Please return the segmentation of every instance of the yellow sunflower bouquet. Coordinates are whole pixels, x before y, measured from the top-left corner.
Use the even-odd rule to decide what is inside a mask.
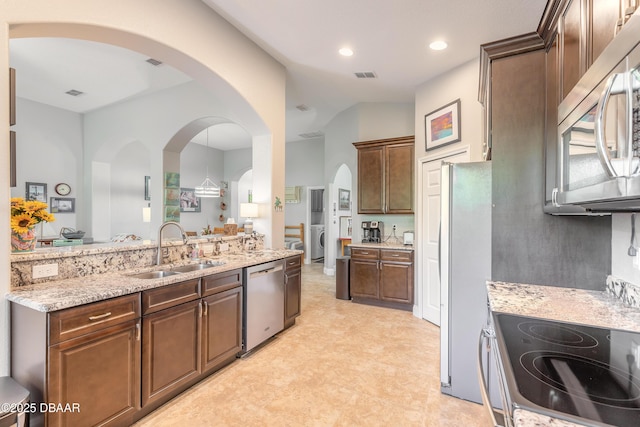
[[[34,200],[25,201],[23,198],[18,197],[16,198],[11,198],[11,230],[20,234],[27,232],[40,222],[51,222],[55,221],[55,216],[47,211],[48,206],[46,203]]]

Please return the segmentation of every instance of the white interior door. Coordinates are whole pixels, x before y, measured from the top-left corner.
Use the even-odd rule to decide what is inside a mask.
[[[461,162],[469,162],[470,158],[469,151],[465,150],[431,160],[425,161],[421,163],[421,186],[422,190],[421,207],[421,239],[422,247],[420,251],[421,255],[420,266],[422,267],[419,278],[422,288],[422,316],[425,320],[440,326],[440,286],[439,263],[439,245],[441,170],[442,162],[456,163]]]

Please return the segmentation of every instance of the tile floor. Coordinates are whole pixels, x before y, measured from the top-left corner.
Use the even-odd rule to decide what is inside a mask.
[[[392,426],[490,426],[490,419],[483,406],[441,394],[439,388],[439,328],[406,312],[357,304],[335,298],[335,278],[322,275],[323,264],[303,265],[302,313],[295,325],[246,358],[240,359],[196,385],[138,422],[136,427],[159,426]]]

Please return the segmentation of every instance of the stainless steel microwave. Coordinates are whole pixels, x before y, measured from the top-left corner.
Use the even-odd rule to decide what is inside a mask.
[[[640,17],[636,14],[594,63],[559,107],[558,148],[558,187],[554,189],[553,202],[557,205],[573,205],[582,207],[592,212],[640,211]]]

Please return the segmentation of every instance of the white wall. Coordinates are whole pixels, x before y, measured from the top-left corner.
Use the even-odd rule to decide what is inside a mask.
[[[43,234],[50,237],[58,235],[62,227],[76,228],[82,213],[78,206],[82,201],[84,192],[81,185],[83,148],[82,139],[82,115],[17,97],[17,124],[12,128],[17,134],[16,150],[17,172],[17,186],[11,189],[11,197],[25,197],[25,182],[47,183],[47,204],[51,197],[62,197],[55,193],[55,184],[63,182],[69,184],[73,190],[67,197],[76,198],[76,213],[56,214],[56,221],[47,225]]]
[[[483,130],[482,121],[482,107],[478,100],[479,64],[479,60],[476,58],[445,74],[425,83],[417,88],[415,100],[415,124],[416,146],[415,154],[417,159],[440,152],[450,150],[457,146],[470,146],[471,161],[482,161],[482,134]],[[461,111],[460,115],[461,127],[461,141],[456,143],[440,147],[426,152],[424,116],[459,98],[461,102]]]
[[[309,207],[306,188],[310,186],[324,186],[324,161],[325,155],[323,139],[313,139],[309,140],[286,143],[285,186],[302,186],[300,203],[285,203],[285,222],[288,226],[306,222],[306,214]]]

